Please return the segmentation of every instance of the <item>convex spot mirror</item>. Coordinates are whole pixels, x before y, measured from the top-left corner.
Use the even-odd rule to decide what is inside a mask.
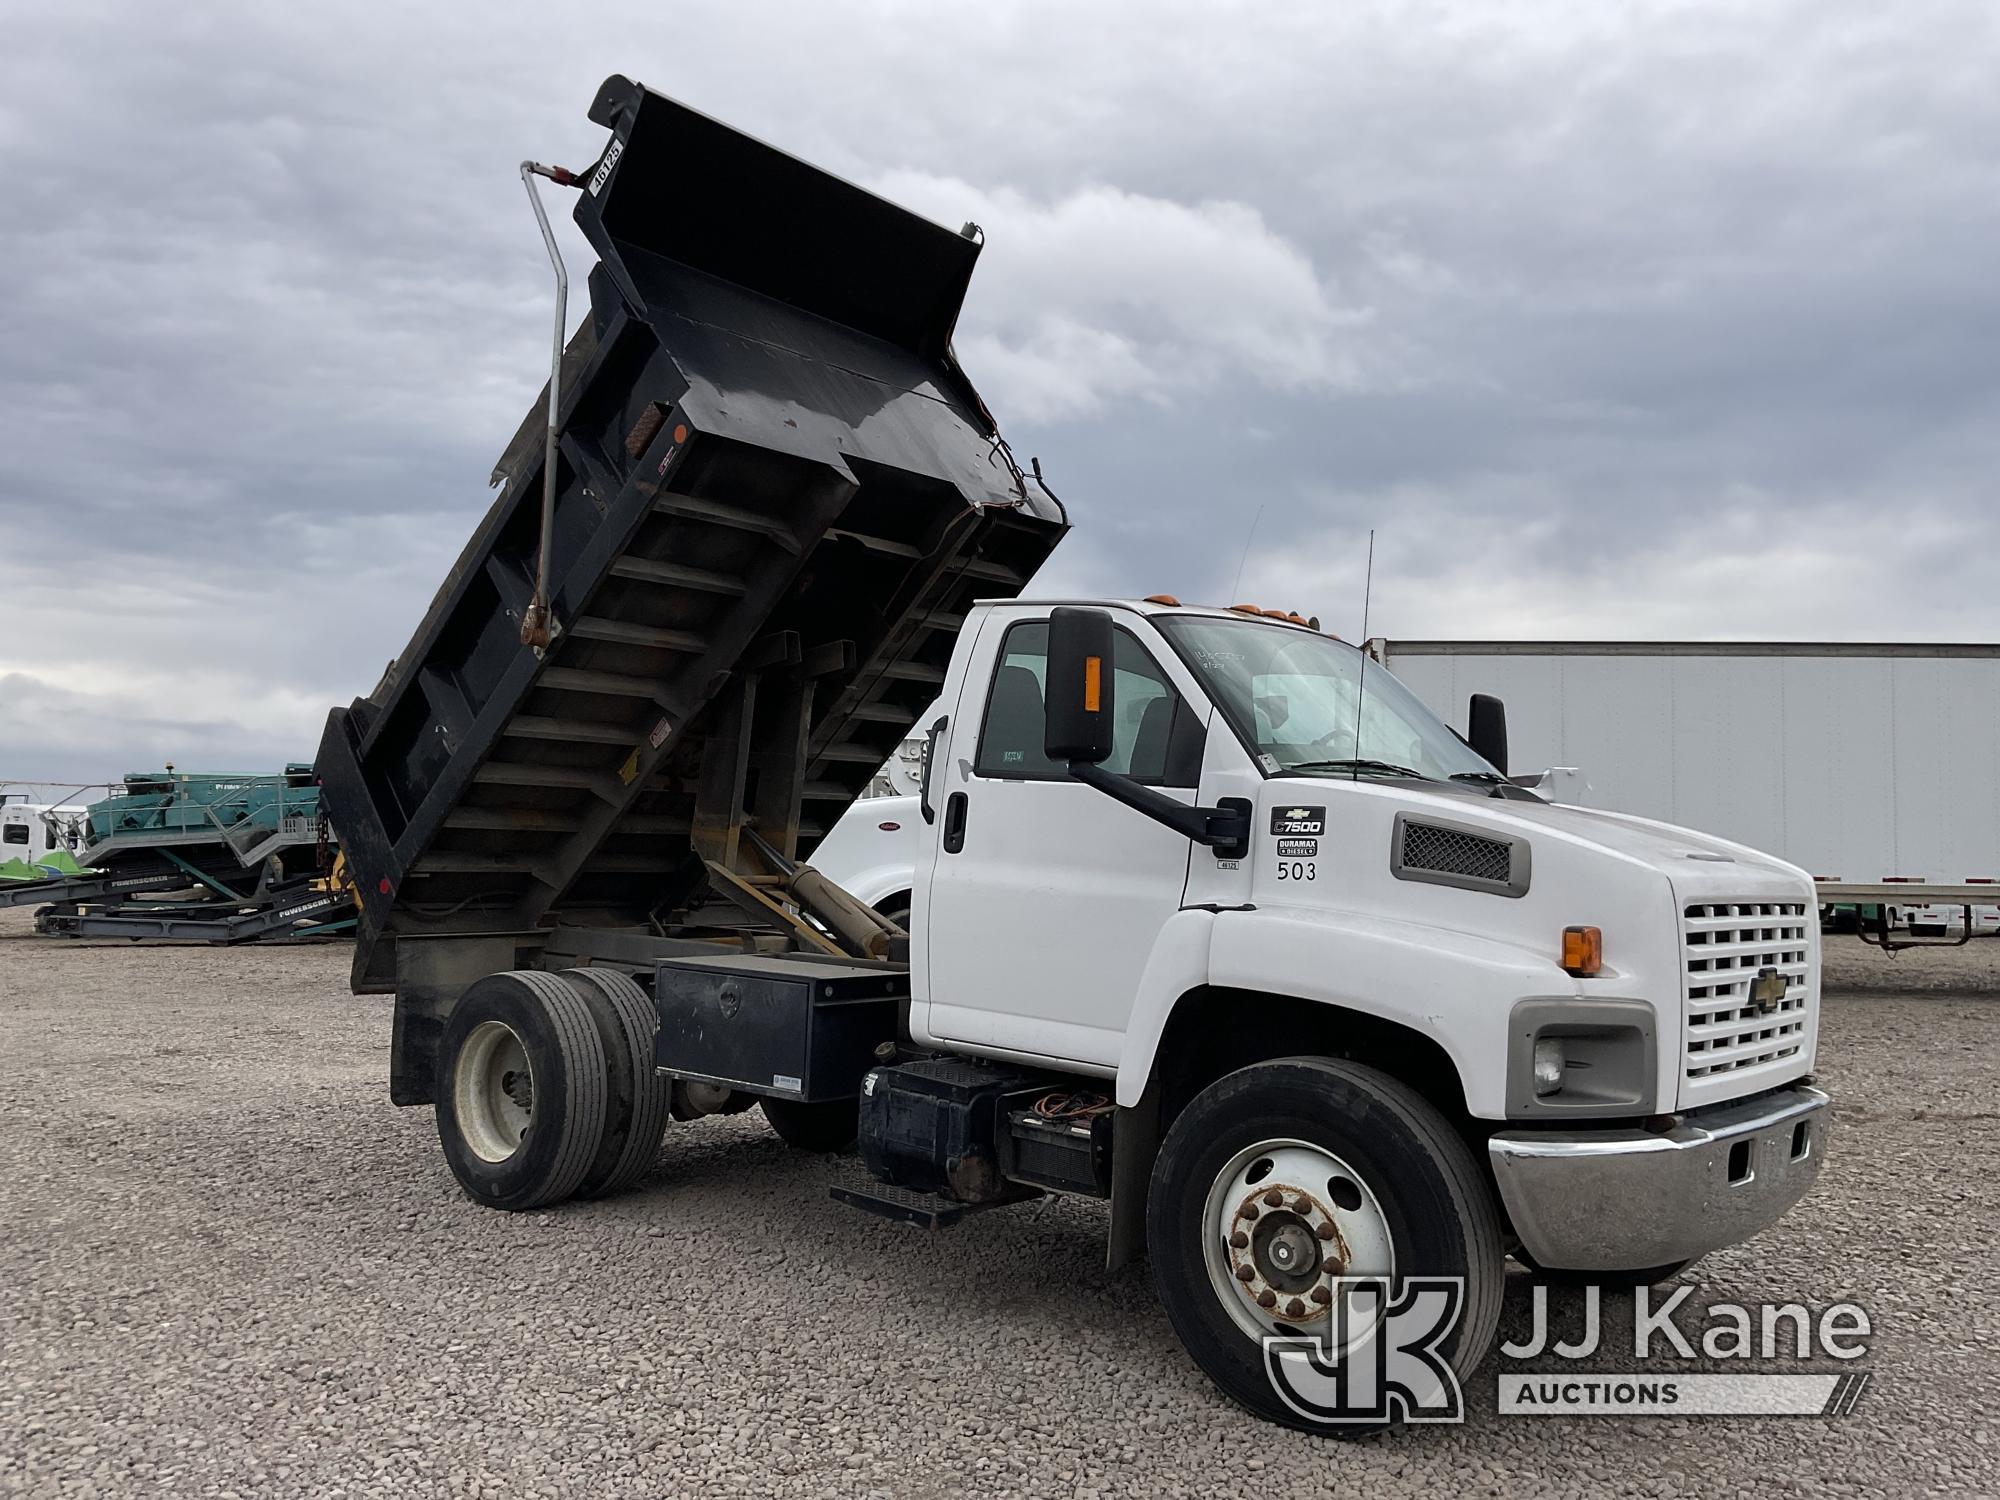
[[[1499,697],[1475,693],[1470,697],[1466,741],[1470,747],[1504,776],[1508,771],[1508,741],[1504,703]]]

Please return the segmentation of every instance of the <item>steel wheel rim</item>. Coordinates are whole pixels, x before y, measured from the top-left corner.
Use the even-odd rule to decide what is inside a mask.
[[[489,1020],[474,1027],[459,1051],[453,1076],[453,1103],[459,1131],[474,1154],[488,1163],[505,1162],[517,1153],[532,1120],[534,1075],[520,1036],[502,1022]]]
[[[1200,1226],[1204,1261],[1213,1291],[1233,1321],[1249,1338],[1326,1333],[1338,1276],[1394,1276],[1394,1247],[1386,1216],[1368,1181],[1338,1154],[1312,1142],[1272,1138],[1236,1152],[1215,1176],[1204,1203]]]

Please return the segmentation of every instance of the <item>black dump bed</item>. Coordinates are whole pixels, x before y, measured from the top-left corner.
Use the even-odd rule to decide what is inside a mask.
[[[531,412],[494,476],[503,486],[404,651],[373,695],[331,712],[316,764],[326,809],[362,899],[356,988],[392,989],[397,936],[616,926],[681,931],[715,903],[709,877],[751,843],[785,860],[807,856],[936,694],[963,614],[974,599],[1015,595],[1066,530],[1060,505],[1016,468],[949,344],[979,245],[616,76],[602,87],[590,115],[613,134],[579,192],[574,216],[601,258],[589,275],[591,309],[564,358],[550,593],[556,635],[544,654],[520,642],[541,540],[543,402]]]

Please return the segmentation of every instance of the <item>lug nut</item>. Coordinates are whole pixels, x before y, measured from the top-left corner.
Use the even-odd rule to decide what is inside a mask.
[[[1310,1200],[1302,1195],[1293,1201],[1292,1207],[1295,1212],[1302,1215],[1306,1215],[1312,1213],[1312,1205]]]
[[[1249,1237],[1245,1232],[1238,1230],[1233,1233],[1229,1242],[1232,1247],[1238,1249],[1247,1248],[1250,1242]]]
[[[1322,1222],[1316,1227],[1315,1232],[1318,1238],[1324,1241],[1330,1241],[1335,1238],[1336,1232],[1335,1226],[1330,1222]]]
[[[1256,1273],[1254,1267],[1247,1265],[1237,1267],[1235,1274],[1240,1281],[1247,1283],[1255,1279]]]
[[[1285,1201],[1281,1190],[1273,1189],[1263,1195],[1263,1201],[1266,1206],[1274,1208],[1281,1207]]]
[[[1297,1298],[1293,1298],[1288,1302],[1286,1309],[1287,1315],[1295,1318],[1303,1315],[1306,1310],[1305,1304]]]
[[[1276,1293],[1268,1288],[1258,1292],[1257,1300],[1258,1304],[1267,1309],[1274,1307],[1277,1301]]]
[[[1243,1206],[1238,1215],[1246,1221],[1255,1221],[1260,1215],[1260,1209],[1252,1202]]]
[[[1312,1300],[1318,1304],[1325,1305],[1331,1301],[1331,1291],[1325,1284],[1313,1286],[1309,1294]]]

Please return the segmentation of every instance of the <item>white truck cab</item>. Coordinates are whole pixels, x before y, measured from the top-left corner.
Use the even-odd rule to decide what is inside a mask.
[[[1553,806],[1515,788],[1378,665],[1364,677],[1359,651],[1303,627],[1234,612],[1136,603],[1111,604],[1115,721],[1106,769],[1188,809],[1236,798],[1251,805],[1247,850],[1205,848],[1078,780],[1042,752],[1050,605],[1019,602],[985,608],[967,626],[933,744],[911,922],[918,1039],[1078,1066],[1117,1082],[1120,1103],[1138,1100],[1175,1004],[1203,986],[1276,993],[1391,1020],[1434,1042],[1455,1068],[1468,1110],[1479,1119],[1572,1119],[1690,1109],[1789,1083],[1813,1070],[1819,977],[1810,877],[1783,862],[1693,832],[1612,813]],[[1520,1002],[1598,1010],[1627,1042],[1605,1049],[1579,1044],[1552,1089],[1503,1069]],[[1563,932],[1579,926],[1602,933],[1602,963],[1589,975],[1564,971]],[[1766,967],[1785,981],[1764,1011],[1744,993]],[[993,946],[995,929],[1033,940]]]
[[[1074,606],[1020,601],[981,607],[966,623],[930,733],[912,914],[911,1040],[921,1045],[1103,1079],[1126,1123],[1158,1115],[1168,1160],[1191,1103],[1239,1071],[1285,1057],[1339,1057],[1411,1086],[1470,1148],[1522,1259],[1545,1268],[1655,1279],[1769,1224],[1801,1197],[1820,1168],[1828,1098],[1803,1082],[1814,1068],[1820,975],[1815,896],[1807,873],[1750,849],[1640,818],[1545,804],[1444,726],[1392,676],[1348,645],[1290,620],[1144,601]],[[1094,713],[1050,714],[1051,691],[1091,683]],[[1093,637],[1086,674],[1064,660],[1066,624]],[[1227,1358],[1203,1358],[1199,1320],[1176,1319],[1192,1350],[1228,1386]],[[1368,1204],[1389,1202],[1398,1186],[1349,1164]],[[1238,1297],[1245,1331],[1291,1326]],[[1309,1177],[1328,1161],[1311,1152],[1295,1166]],[[1272,1290],[1267,1267],[1237,1287]]]

